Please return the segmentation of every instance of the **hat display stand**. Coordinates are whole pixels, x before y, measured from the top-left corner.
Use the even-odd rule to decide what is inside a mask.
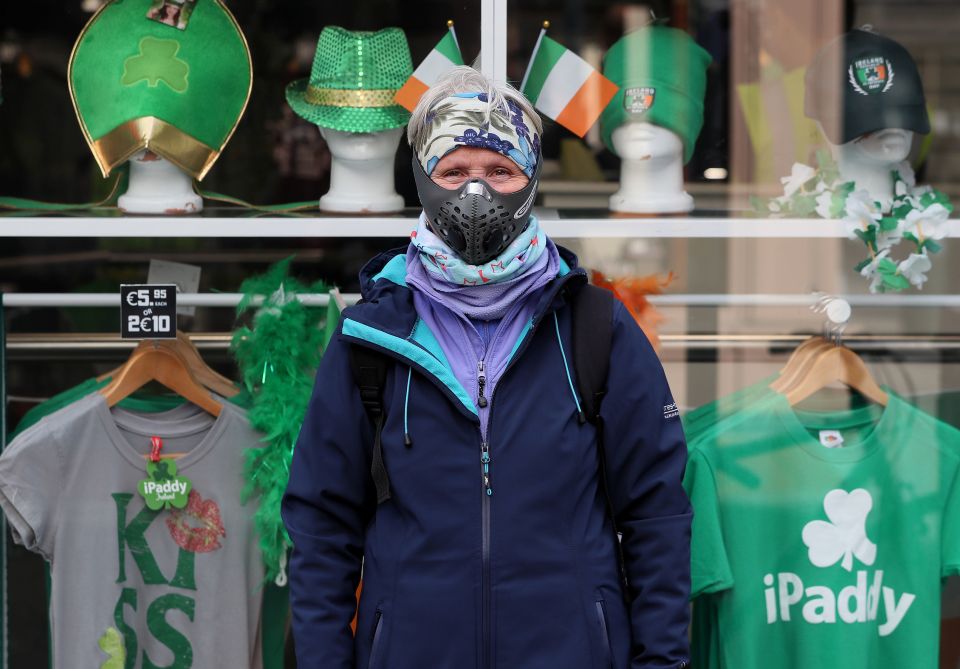
[[[320,132],[327,144],[331,154],[330,190],[319,199],[319,207],[322,211],[344,213],[382,213],[400,211],[404,206],[403,198],[395,191],[394,176],[394,158],[404,129],[400,127],[376,132],[349,132],[321,127]]]
[[[684,163],[684,146],[681,138],[668,129],[646,122],[630,122],[617,127],[610,136],[614,152],[621,158],[620,188],[610,197],[609,206],[611,211],[624,213],[653,214],[686,213],[694,209],[694,200],[684,189],[683,169]]]
[[[129,185],[127,191],[118,199],[118,207],[127,214],[147,214],[180,215],[200,212],[203,207],[203,200],[194,190],[192,177],[167,160],[150,151],[141,151],[130,159]]]
[[[876,200],[882,203],[890,203],[894,197],[894,182],[893,173],[908,156],[910,152],[914,135],[913,131],[896,128],[890,128],[869,133],[846,143],[837,145],[827,141],[843,181],[854,181],[856,190],[865,190]]]

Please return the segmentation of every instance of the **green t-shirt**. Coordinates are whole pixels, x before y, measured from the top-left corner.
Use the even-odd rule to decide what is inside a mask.
[[[709,596],[697,618],[710,626],[695,638],[703,665],[711,669],[784,669],[841,666],[845,669],[934,669],[938,662],[941,578],[960,572],[960,495],[955,486],[960,467],[960,432],[907,404],[892,392],[887,409],[871,406],[851,411],[815,414],[794,412],[783,397],[771,392],[715,426],[709,427],[693,442],[685,482],[694,510],[691,577],[693,597]]]

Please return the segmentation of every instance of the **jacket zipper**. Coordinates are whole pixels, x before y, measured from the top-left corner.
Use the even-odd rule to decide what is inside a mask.
[[[381,631],[383,619],[383,615],[382,611],[378,610],[376,612],[376,619],[371,646],[371,651],[368,665],[369,669],[374,669],[378,655],[379,646],[381,641]]]
[[[485,669],[491,667],[490,649],[491,629],[490,546],[490,525],[492,488],[490,477],[490,466],[491,460],[487,435],[483,433],[483,424],[481,419],[480,427],[481,433],[481,476],[482,568],[482,606],[481,627],[483,641],[481,667]],[[485,395],[486,379],[484,360],[479,360],[477,367],[478,397],[477,406],[482,410],[490,405]],[[487,429],[488,434],[490,425],[488,420]]]
[[[493,493],[490,481],[490,465],[491,461],[489,436],[493,425],[493,405],[496,394],[507,374],[521,357],[536,333],[543,318],[534,317],[531,327],[504,371],[489,401],[490,413],[488,417],[486,435],[481,432],[482,493],[481,498],[482,522],[482,640],[481,669],[493,669],[491,646],[491,603],[490,544],[491,509],[491,498]],[[482,360],[478,364],[478,387],[484,404],[477,403],[482,407],[487,407],[487,401],[483,394],[486,383],[484,364]]]
[[[610,644],[609,633],[606,620],[606,614],[603,600],[598,600],[596,603],[596,612],[601,631],[601,637],[603,644],[603,649],[607,655],[610,663],[612,663],[612,650]]]
[[[485,369],[485,364],[483,360],[478,362],[478,404],[479,408],[485,408],[488,406],[488,402],[485,396],[486,378]]]
[[[483,640],[481,668],[486,669],[492,668],[491,653],[491,601],[490,547],[491,501],[492,491],[489,480],[489,447],[486,441],[482,443],[483,481],[484,485],[481,504],[482,508],[482,633]]]

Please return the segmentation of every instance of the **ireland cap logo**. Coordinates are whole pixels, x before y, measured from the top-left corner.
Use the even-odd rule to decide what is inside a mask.
[[[848,80],[856,92],[863,95],[869,95],[873,93],[884,93],[892,87],[894,76],[894,70],[889,60],[879,56],[856,59],[848,68]]]
[[[628,113],[639,114],[647,111],[654,105],[656,90],[652,87],[636,87],[624,89],[624,107]]]

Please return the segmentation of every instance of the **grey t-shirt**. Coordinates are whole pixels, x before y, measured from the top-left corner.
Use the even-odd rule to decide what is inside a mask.
[[[64,669],[99,667],[197,669],[262,667],[260,644],[260,610],[264,570],[252,519],[256,506],[240,504],[245,449],[260,445],[260,435],[251,429],[244,411],[226,402],[218,419],[204,413],[177,411],[151,416],[109,407],[97,392],[47,417],[20,435],[0,457],[0,504],[9,521],[15,540],[51,561],[51,617],[55,668]],[[163,438],[163,453],[186,453],[176,460],[179,475],[189,478],[194,488],[184,511],[150,511],[137,491],[139,481],[145,478],[151,436]]]

